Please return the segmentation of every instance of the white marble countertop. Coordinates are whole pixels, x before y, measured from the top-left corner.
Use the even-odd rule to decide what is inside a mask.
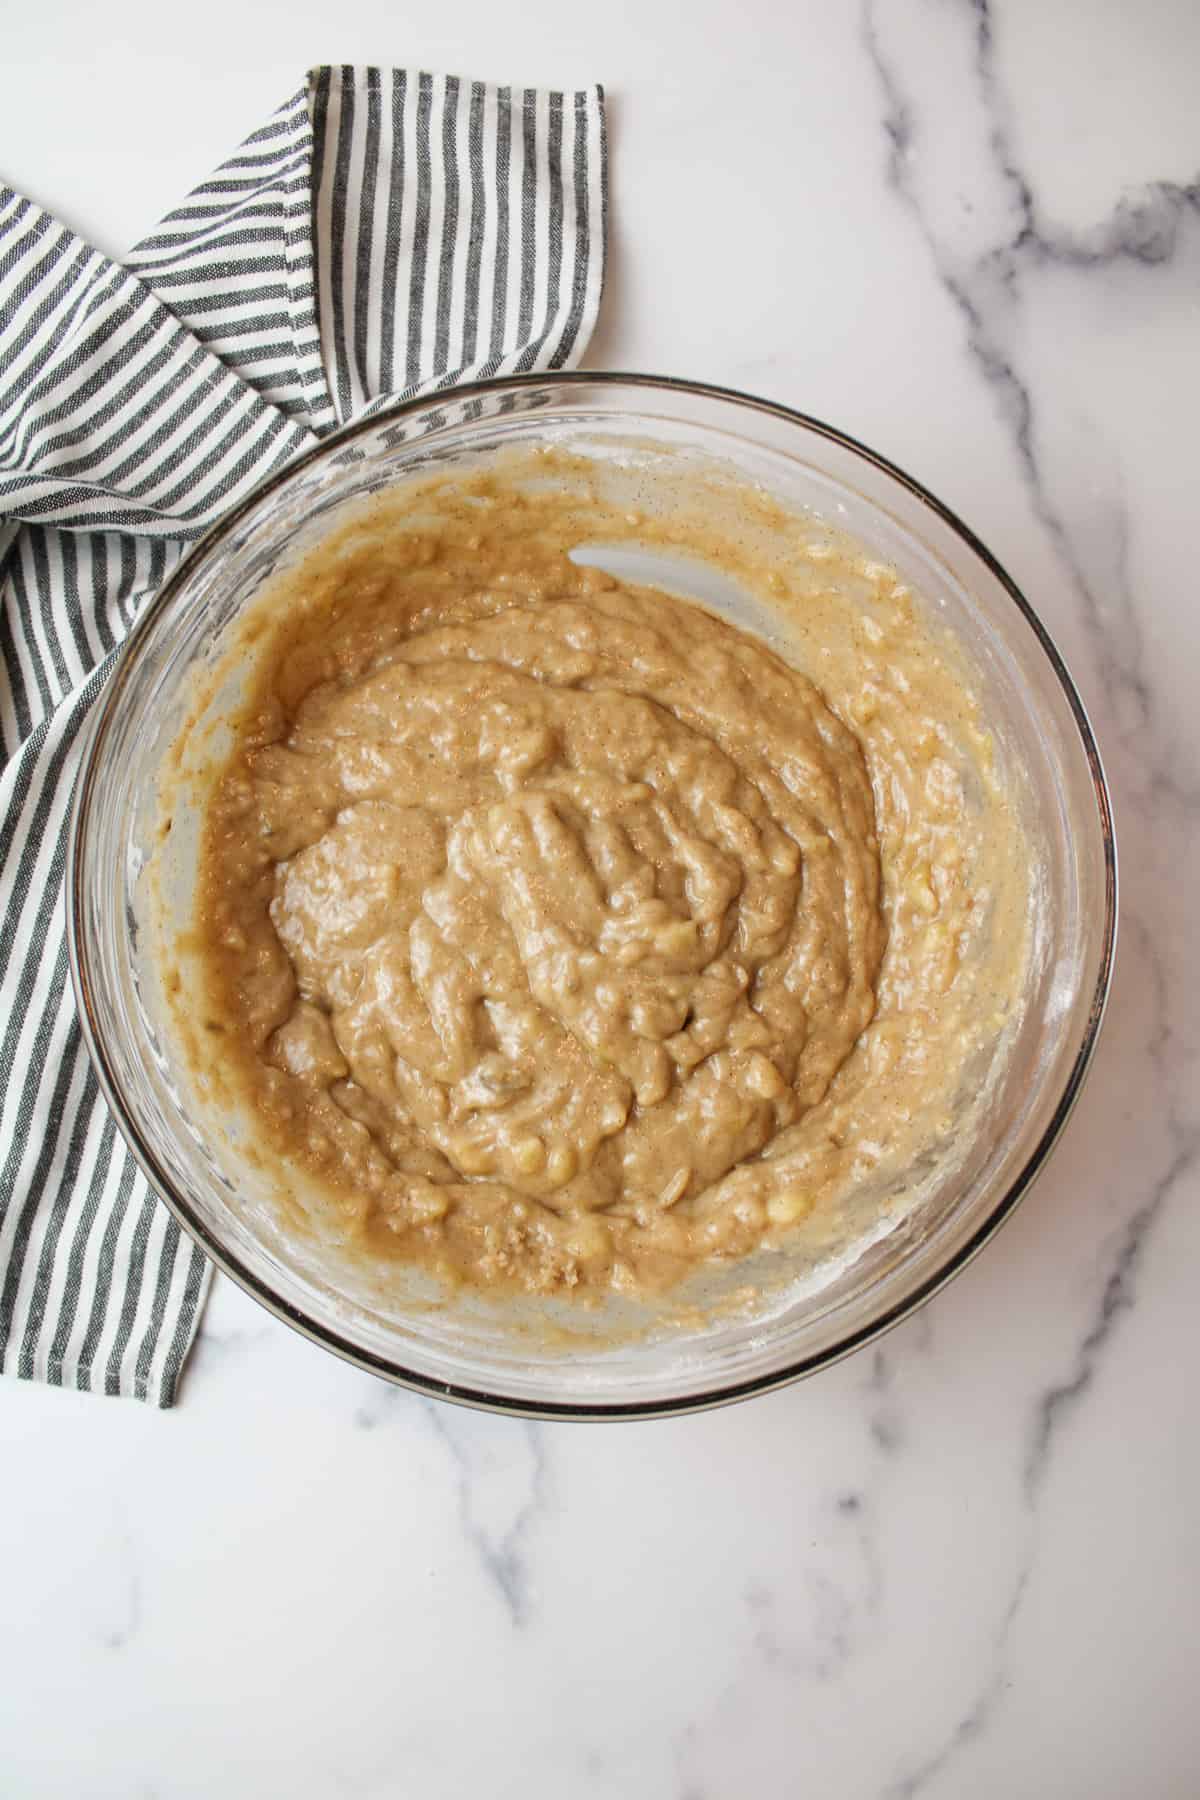
[[[1200,615],[1195,574],[1200,383],[1200,12],[1194,1],[876,0],[864,9],[805,0],[623,0],[586,10],[551,0],[414,9],[379,0],[208,0],[200,10],[39,0],[6,18],[2,156],[7,176],[111,251],[120,251],[325,59],[404,63],[503,79],[606,82],[612,134],[612,277],[590,362],[684,373],[758,390],[834,421],[909,467],[969,520],[1022,584],[1061,643],[1093,712],[1112,779],[1123,851],[1123,941],[1109,1024],[1087,1092],[1049,1173],[982,1259],[880,1346],[794,1389],[706,1417],[625,1427],[533,1426],[426,1402],[361,1375],[297,1338],[220,1281],[175,1412],[7,1383],[0,1392],[0,1540],[4,1545],[0,1790],[7,1797],[387,1799],[679,1800],[1194,1796],[1200,1789],[1196,1268],[1200,1262],[1195,899],[1200,885]]]

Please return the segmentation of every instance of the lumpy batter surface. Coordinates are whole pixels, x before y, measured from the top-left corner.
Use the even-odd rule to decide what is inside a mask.
[[[872,623],[856,643],[857,682],[841,714],[820,687],[758,639],[695,605],[572,563],[578,507],[482,477],[437,490],[419,530],[387,515],[345,531],[288,577],[288,600],[256,642],[257,684],[207,811],[197,926],[208,981],[208,1032],[279,1154],[317,1179],[366,1243],[476,1283],[548,1291],[656,1286],[769,1241],[905,1144],[917,1114],[947,1102],[955,1070],[1003,1019],[1004,981],[958,980],[996,904],[980,819],[964,797],[963,730],[986,761],[970,699],[915,625],[911,599],[888,571],[863,563],[854,579],[874,581]]]

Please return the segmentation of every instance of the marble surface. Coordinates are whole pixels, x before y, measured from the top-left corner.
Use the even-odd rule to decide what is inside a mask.
[[[1195,897],[1200,886],[1196,420],[1200,415],[1200,12],[1192,1],[870,0],[867,5],[696,0],[401,9],[373,0],[207,3],[201,15],[130,0],[115,10],[45,0],[6,19],[5,173],[113,251],[130,241],[323,58],[404,62],[506,79],[606,82],[611,100],[613,269],[591,362],[693,374],[762,391],[836,422],[910,467],[974,525],[1032,597],[1063,646],[1095,717],[1112,779],[1123,853],[1123,941],[1109,1024],[1088,1090],[1048,1175],[985,1255],[927,1309],[870,1350],[805,1385],[709,1417],[626,1427],[533,1426],[439,1406],[387,1388],[310,1347],[220,1281],[175,1413],[8,1384],[0,1392],[0,1540],[6,1545],[0,1687],[0,1791],[10,1797],[500,1797],[671,1800],[1191,1796],[1200,1791],[1196,1268],[1200,1262]]]

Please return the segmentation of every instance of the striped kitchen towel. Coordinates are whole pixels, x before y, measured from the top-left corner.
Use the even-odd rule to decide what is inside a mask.
[[[194,539],[272,470],[369,405],[485,376],[572,366],[583,352],[597,313],[604,267],[605,141],[601,90],[562,94],[373,68],[324,68],[123,261],[114,263],[0,183],[0,1216],[0,1370],[53,1383],[171,1403],[207,1287],[208,1265],[146,1183],[115,1130],[82,1045],[68,973],[62,903],[65,833],[82,729],[137,612]]]

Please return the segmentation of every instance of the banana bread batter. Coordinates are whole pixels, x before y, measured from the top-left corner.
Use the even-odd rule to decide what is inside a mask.
[[[746,1254],[877,1164],[910,1148],[917,1117],[942,1109],[973,1050],[997,1031],[1017,985],[1021,908],[989,837],[987,747],[969,692],[925,632],[893,572],[825,546],[823,580],[871,588],[828,672],[839,702],[761,640],[692,604],[571,562],[576,504],[483,475],[430,488],[419,527],[387,512],[347,528],[304,560],[254,646],[258,682],[207,812],[197,924],[208,979],[208,1030],[282,1160],[314,1176],[367,1246],[423,1262],[448,1278],[542,1292],[664,1286],[711,1258]],[[593,536],[629,535],[629,520],[597,518]]]

